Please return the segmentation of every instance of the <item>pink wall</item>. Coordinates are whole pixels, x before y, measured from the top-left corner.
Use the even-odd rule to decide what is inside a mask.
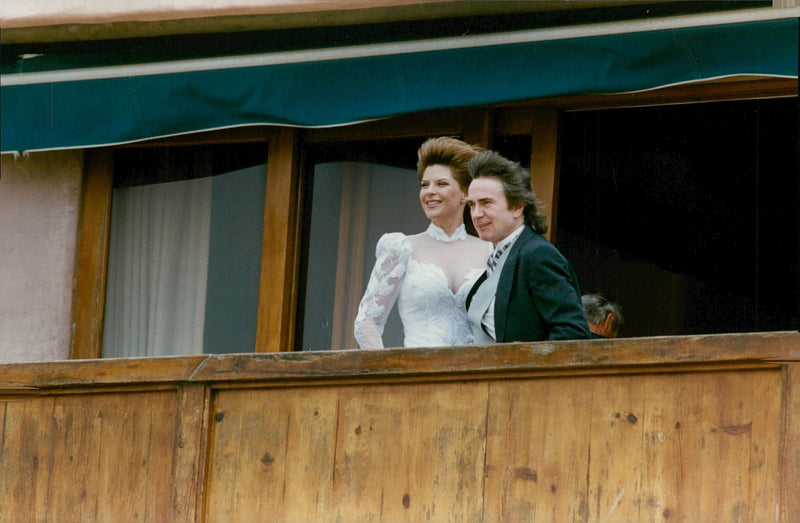
[[[0,156],[0,363],[65,359],[69,357],[72,325],[72,295],[83,156],[81,151],[34,153],[16,158],[11,155]]]

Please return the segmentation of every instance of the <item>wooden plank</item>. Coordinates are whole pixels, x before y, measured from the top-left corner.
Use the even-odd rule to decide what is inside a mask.
[[[47,398],[40,401],[22,400],[13,400],[0,402],[0,407],[2,414],[2,434],[0,434],[0,521],[18,521],[28,518],[35,520],[45,519],[49,503],[47,492],[52,476],[52,453],[51,440],[53,428],[50,422],[55,402],[54,398]]]
[[[210,466],[206,518],[210,521],[254,521],[269,513],[272,519],[285,521],[352,520],[419,521],[425,519],[450,519],[476,521],[480,515],[483,478],[483,456],[485,411],[486,391],[486,384],[469,384],[311,389],[246,391],[220,391],[213,429],[214,442]]]
[[[113,159],[110,149],[89,149],[84,152],[84,171],[78,237],[78,251],[75,270],[75,287],[73,297],[73,312],[74,330],[71,353],[71,357],[75,359],[100,357],[101,352],[104,311],[107,260],[113,179]]]
[[[782,523],[790,523],[795,521],[800,511],[800,468],[800,362],[786,364],[785,373],[783,415],[784,419],[781,437],[782,454],[781,459],[781,474],[780,513],[779,518]]]
[[[460,134],[463,140],[470,144],[476,145],[484,149],[491,149],[493,145],[494,131],[494,113],[487,109],[479,109],[475,108],[463,117],[462,121],[463,129]]]
[[[299,248],[298,219],[299,210],[298,206],[299,176],[298,172],[299,152],[299,133],[295,129],[281,128],[269,143],[261,270],[256,343],[256,352],[276,352],[293,350],[297,284],[297,256]]]
[[[209,389],[201,384],[188,384],[178,389],[177,400],[177,431],[174,445],[175,459],[172,472],[173,499],[172,504],[175,510],[174,520],[190,522],[201,520],[203,501],[203,487],[208,443],[207,439],[211,396]]]
[[[251,521],[264,520],[266,516],[275,521],[313,521],[332,507],[331,488],[336,441],[337,405],[336,391],[325,389],[296,389],[287,394],[282,390],[223,391],[218,393],[213,414],[205,509],[205,521]]]
[[[778,495],[781,374],[780,370],[714,373],[519,381],[493,383],[490,396],[485,520],[626,521],[684,520],[763,521],[774,519]]]
[[[485,383],[452,383],[448,384],[402,385],[343,389],[340,397],[334,489],[336,502],[334,519],[347,520],[357,514],[366,521],[411,521],[436,520],[479,521],[482,508],[483,486],[483,460],[485,439],[487,387]]]
[[[227,382],[266,384],[273,386],[293,386],[300,382],[318,384],[333,380],[357,380],[374,382],[403,380],[480,379],[490,378],[559,375],[659,372],[684,372],[690,369],[725,368],[779,367],[788,361],[800,361],[800,334],[792,331],[757,334],[740,334],[526,343],[420,349],[393,349],[369,351],[332,351],[147,358],[8,364],[0,365],[0,394],[24,394],[41,393],[50,389],[63,389],[79,393],[102,387],[140,387],[171,386],[178,382],[211,383],[222,387]]]
[[[533,126],[530,169],[532,188],[541,202],[545,213],[548,230],[544,236],[554,243],[556,238],[559,174],[558,147],[558,114],[555,108],[541,108],[533,113]]]
[[[176,428],[175,396],[172,392],[72,396],[60,397],[53,418],[55,432],[53,440],[55,456],[51,478],[72,478],[71,482],[57,482],[51,490],[53,501],[49,519],[54,521],[63,515],[63,507],[70,507],[78,516],[75,520],[111,521],[123,515],[127,518],[149,520],[175,520],[171,476]]]
[[[485,508],[482,520],[489,521],[543,520],[550,521],[588,521],[587,467],[590,457],[588,446],[584,442],[589,441],[592,406],[592,392],[590,388],[559,379],[557,387],[552,382],[534,381],[507,381],[492,383],[489,396],[489,417],[487,426]]]
[[[126,385],[151,386],[151,384],[172,384],[189,380],[208,357],[199,355],[176,357],[113,359],[9,364],[0,364],[0,393],[7,391],[15,391],[20,394],[34,394],[45,389],[58,388],[77,388],[91,391],[103,386]]]
[[[797,332],[549,344],[515,344],[464,348],[192,357],[198,365],[184,383],[120,382],[127,360],[4,365],[0,377],[20,366],[30,378],[41,365],[50,371],[38,396],[5,395],[0,403],[0,520],[61,520],[67,512],[76,520],[243,521],[270,519],[289,521],[383,520],[388,521],[451,520],[643,521],[662,520],[741,521],[794,520],[800,464],[797,383],[799,358]],[[138,360],[138,377],[158,378],[160,359]],[[89,367],[98,377],[77,373],[59,375],[58,368]]]
[[[66,518],[77,521],[110,521],[120,519],[162,521],[177,521],[173,500],[172,464],[174,460],[176,435],[174,391],[150,393],[125,393],[15,399],[5,403],[0,470],[0,518],[4,521],[59,521]]]
[[[735,366],[762,366],[776,368],[781,364],[768,361],[780,354],[789,355],[800,346],[800,334],[791,332],[754,335],[743,334],[558,342],[518,343],[481,346],[421,349],[394,349],[367,351],[302,352],[279,355],[242,355],[218,356],[208,360],[196,372],[193,379],[214,382],[230,380],[269,380],[275,382],[283,380],[364,379],[375,381],[412,377],[421,379],[476,379],[494,374],[501,376],[545,376],[548,372],[574,374],[583,370],[588,373],[636,373],[657,371],[686,371],[688,366],[720,368],[723,361]]]

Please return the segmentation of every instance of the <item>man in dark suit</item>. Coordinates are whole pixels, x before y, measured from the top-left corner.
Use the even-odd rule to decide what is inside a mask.
[[[492,151],[483,151],[469,162],[469,171],[473,179],[466,197],[473,222],[481,239],[491,242],[495,246],[487,264],[487,270],[476,283],[467,297],[467,312],[476,343],[584,339],[590,338],[589,328],[583,313],[579,288],[575,273],[566,259],[543,235],[547,228],[545,219],[538,209],[538,201],[530,186],[530,175],[517,163],[509,160]]]

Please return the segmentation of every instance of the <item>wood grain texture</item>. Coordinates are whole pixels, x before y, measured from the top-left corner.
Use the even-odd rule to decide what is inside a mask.
[[[276,352],[293,350],[294,324],[296,297],[298,238],[298,217],[299,209],[297,204],[299,187],[299,133],[296,129],[280,128],[269,142],[264,218],[256,343],[255,352]]]
[[[109,239],[111,204],[113,184],[113,161],[111,151],[107,149],[86,150],[84,157],[84,172],[79,224],[77,257],[75,271],[75,286],[73,296],[73,314],[74,330],[71,353],[73,359],[98,358],[101,354],[103,321],[104,315],[107,256]]]
[[[557,225],[556,219],[557,212],[559,177],[558,142],[558,113],[556,108],[538,108],[532,113],[533,121],[530,170],[532,188],[543,206],[543,212],[545,213],[548,230],[544,236],[555,244]]]
[[[790,364],[785,367],[784,398],[784,423],[781,435],[781,454],[782,470],[779,520],[783,523],[789,523],[795,521],[800,513],[800,470],[800,364]]]
[[[442,521],[773,521],[792,521],[796,513],[800,455],[797,449],[800,361],[800,336],[796,332],[430,349],[234,355],[132,360],[74,361],[0,366],[0,521],[85,521],[132,520],[155,521]]]
[[[587,374],[662,372],[683,372],[693,367],[697,369],[750,366],[777,368],[786,362],[800,362],[800,334],[792,331],[756,334],[739,334],[524,343],[438,348],[303,352],[122,359],[11,364],[0,364],[0,392],[27,392],[26,387],[41,390],[56,388],[68,389],[147,384],[170,384],[188,382],[223,384],[232,380],[240,385],[246,382],[295,385],[294,380],[365,380],[371,383],[404,379],[462,379],[466,377],[512,377]]]
[[[0,447],[0,521],[102,521],[127,520],[162,521],[194,521],[194,514],[180,514],[174,506],[176,483],[173,473],[176,454],[176,394],[167,392],[95,394],[16,399],[3,403],[3,432]]]
[[[681,521],[764,521],[773,519],[779,492],[780,370],[733,373],[698,373],[625,377],[591,377],[492,383],[489,405],[489,433],[487,445],[486,520],[610,521],[654,521],[674,518]]]
[[[181,521],[198,521],[202,516],[203,490],[208,443],[209,417],[211,397],[211,391],[201,384],[188,384],[177,388],[177,428],[173,445],[174,459],[171,477],[173,492],[172,506],[175,512],[174,517]]]
[[[357,516],[363,521],[479,520],[481,512],[486,384],[474,383],[435,387],[414,385],[312,389],[273,390],[219,392],[213,429],[214,447],[211,457],[207,514],[208,521],[251,521],[263,519],[264,513],[279,521],[348,521]]]

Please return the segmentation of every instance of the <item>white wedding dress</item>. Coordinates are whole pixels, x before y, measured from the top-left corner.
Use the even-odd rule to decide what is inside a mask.
[[[431,223],[425,232],[410,237],[400,233],[391,233],[381,236],[376,249],[376,262],[354,324],[355,338],[362,349],[383,348],[382,335],[387,318],[396,301],[404,330],[404,347],[426,347],[464,345],[472,343],[472,336],[465,308],[466,297],[475,280],[485,271],[486,260],[491,250],[491,244],[469,235],[462,224],[450,237],[440,228]]]

